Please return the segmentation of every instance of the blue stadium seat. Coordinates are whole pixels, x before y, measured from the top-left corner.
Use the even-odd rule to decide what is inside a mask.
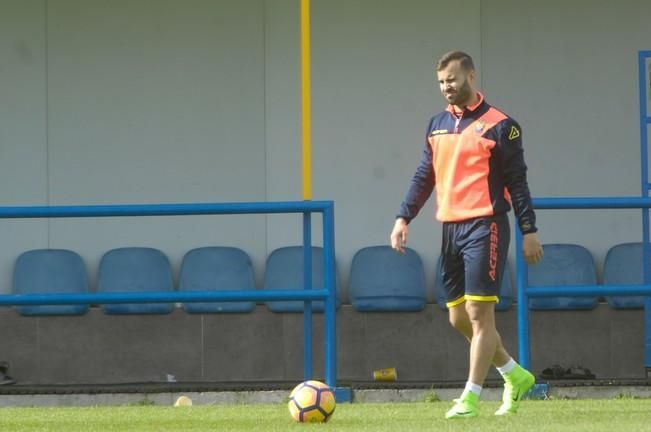
[[[499,302],[495,305],[495,310],[502,311],[509,309],[513,302],[513,286],[511,272],[509,263],[506,262],[499,293]],[[437,303],[440,308],[444,310],[448,310],[446,305],[447,301],[443,288],[443,284],[441,268],[441,258],[440,256],[437,262],[435,282],[435,294]]]
[[[14,294],[35,294],[88,293],[88,279],[85,265],[81,257],[73,251],[58,249],[39,249],[25,252],[18,257],[14,267],[12,289]],[[16,308],[21,315],[30,316],[55,315],[83,315],[89,310],[89,305],[40,305],[38,306],[17,306]]]
[[[168,259],[161,251],[152,248],[134,247],[111,249],[102,258],[99,265],[98,284],[97,292],[136,292],[169,291],[174,291],[171,267]],[[106,314],[166,314],[171,312],[174,306],[172,303],[146,303],[144,304],[111,304],[101,305]]]
[[[250,258],[243,250],[232,247],[203,247],[191,250],[184,256],[181,267],[179,286],[179,291],[247,290],[255,290],[254,272]],[[204,303],[183,303],[183,309],[189,313],[244,313],[251,312],[255,307],[255,302],[208,302]]]
[[[426,302],[424,270],[421,259],[413,249],[407,249],[405,254],[398,253],[388,246],[372,246],[360,249],[353,257],[349,287],[349,294],[353,307],[358,311],[421,311],[425,306]]]
[[[634,284],[643,284],[643,250],[642,243],[624,243],[613,246],[607,253],[604,265],[604,285]],[[618,309],[640,309],[644,308],[645,300],[645,296],[606,296],[606,300],[611,307]]]
[[[263,290],[292,289],[303,289],[303,246],[290,246],[276,249],[267,257],[264,279]],[[312,271],[313,289],[323,289],[323,248],[312,246]],[[274,301],[265,303],[272,312],[304,312],[304,301]],[[322,312],[324,307],[324,301],[312,301],[312,311]],[[335,274],[335,280],[337,299],[337,307],[341,305],[338,279]]]
[[[544,258],[537,264],[529,267],[529,286],[593,285],[597,283],[596,271],[592,256],[586,248],[576,244],[543,244]],[[587,297],[565,297],[531,298],[529,304],[530,310],[562,310],[591,309],[597,306],[598,299],[597,295]]]

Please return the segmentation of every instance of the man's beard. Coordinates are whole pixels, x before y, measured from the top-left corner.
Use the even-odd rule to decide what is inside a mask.
[[[462,86],[453,94],[452,94],[448,100],[451,105],[462,106],[466,105],[470,100],[473,94],[472,89],[469,83],[467,77]]]

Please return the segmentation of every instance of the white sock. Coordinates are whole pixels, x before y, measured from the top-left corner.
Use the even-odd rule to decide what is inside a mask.
[[[510,358],[510,359],[507,363],[500,367],[497,367],[497,369],[502,376],[504,376],[510,372],[517,366],[517,362],[512,358]]]
[[[469,392],[473,393],[479,397],[481,393],[482,389],[482,386],[468,381],[466,384],[465,388],[463,393],[465,394]]]

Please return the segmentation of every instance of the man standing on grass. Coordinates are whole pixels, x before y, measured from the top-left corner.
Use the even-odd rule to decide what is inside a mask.
[[[534,386],[535,377],[515,362],[505,349],[495,325],[495,310],[510,239],[510,231],[507,213],[513,205],[519,228],[523,234],[523,253],[527,263],[536,264],[542,257],[543,252],[537,233],[533,208],[527,182],[520,126],[510,117],[488,104],[475,86],[476,76],[472,58],[464,52],[454,51],[444,55],[437,64],[437,73],[440,89],[449,104],[446,110],[431,119],[426,135],[427,140],[421,161],[413,177],[405,199],[402,204],[390,236],[391,247],[403,254],[408,236],[408,224],[416,216],[437,185],[437,219],[444,223],[441,248],[443,281],[451,325],[470,341],[470,367],[465,390],[445,416],[450,419],[478,416],[480,394],[491,363],[496,366],[505,380],[503,402],[495,415],[516,414],[521,397]]]

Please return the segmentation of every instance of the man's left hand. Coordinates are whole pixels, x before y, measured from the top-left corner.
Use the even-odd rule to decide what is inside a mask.
[[[542,259],[543,255],[543,250],[537,234],[538,233],[531,233],[523,235],[522,251],[525,259],[528,264],[536,264]]]

